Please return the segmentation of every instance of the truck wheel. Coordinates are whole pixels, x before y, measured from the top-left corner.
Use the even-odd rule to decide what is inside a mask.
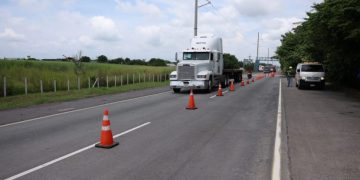
[[[179,93],[181,89],[179,88],[173,88],[174,93]]]
[[[210,92],[212,91],[213,81],[211,79],[208,81],[208,85],[207,92],[211,93]]]

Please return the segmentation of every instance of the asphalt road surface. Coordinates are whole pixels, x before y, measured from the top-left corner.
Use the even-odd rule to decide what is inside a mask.
[[[163,88],[129,93],[125,96],[116,95],[73,102],[56,104],[6,111],[0,111],[1,122],[0,131],[0,179],[12,178],[27,179],[194,179],[270,179],[277,170],[272,166],[276,159],[280,160],[279,179],[329,179],[335,178],[356,179],[360,171],[359,148],[359,103],[340,96],[336,96],[330,92],[309,90],[301,91],[294,88],[286,88],[284,79],[282,85],[282,101],[279,112],[278,104],[279,98],[280,78],[266,78],[244,87],[237,85],[235,92],[225,92],[224,97],[215,97],[216,91],[209,93],[196,92],[195,97],[197,110],[185,110],[188,100],[188,92],[175,94]],[[100,149],[93,146],[100,138],[102,114],[104,108],[108,108],[112,131],[120,145],[111,149]],[[278,155],[274,149],[277,134],[279,134],[281,148]],[[344,112],[335,117],[325,112],[337,109]],[[304,104],[321,96],[320,102],[313,101],[309,106]],[[338,103],[340,100],[344,105],[333,106],[329,103]],[[282,119],[279,130],[277,124],[279,115]],[[38,109],[49,109],[39,114]],[[299,109],[308,111],[308,113],[300,113]],[[102,101],[111,104],[100,105]],[[28,115],[22,112],[31,111]],[[59,106],[62,111],[57,113]],[[302,105],[298,105],[299,98]],[[321,105],[320,110],[315,110]]]

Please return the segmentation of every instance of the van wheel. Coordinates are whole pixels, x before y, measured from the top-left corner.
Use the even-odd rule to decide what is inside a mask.
[[[303,89],[303,85],[300,83],[302,82],[300,82],[297,87],[299,88],[297,89]]]
[[[179,93],[181,89],[179,88],[173,88],[173,92],[175,93]]]

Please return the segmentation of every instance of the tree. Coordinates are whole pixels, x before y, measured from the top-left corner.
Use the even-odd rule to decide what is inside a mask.
[[[99,55],[101,56],[97,57],[97,62],[102,63],[107,63],[108,62],[108,58],[104,55]]]
[[[237,57],[228,53],[224,53],[223,55],[224,61],[224,69],[238,69],[240,68],[240,64],[237,58],[235,58]]]
[[[151,58],[148,63],[148,65],[153,66],[167,66],[167,64],[165,60],[158,58]]]
[[[82,56],[80,59],[80,62],[90,62],[91,61],[90,57],[86,56]]]
[[[85,68],[81,61],[80,60],[83,56],[82,57],[82,52],[81,49],[78,53],[71,58],[68,58],[73,62],[75,66],[74,67],[74,71],[77,76],[79,76],[85,73]]]
[[[296,28],[295,28],[293,32],[289,32],[282,36],[281,43],[277,50],[277,54],[280,60],[281,65],[283,69],[289,66],[295,66],[297,63],[307,61],[315,61],[323,63],[328,71],[326,78],[335,83],[360,88],[360,81],[356,79],[360,72],[360,52],[358,49],[358,44],[360,44],[360,0],[332,0],[330,1],[323,1],[325,2],[313,5],[313,11],[307,14],[308,16],[302,24]]]

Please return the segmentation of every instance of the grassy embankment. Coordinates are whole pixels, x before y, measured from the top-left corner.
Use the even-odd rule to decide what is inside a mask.
[[[157,67],[143,66],[125,65],[109,64],[83,63],[82,72],[79,76],[76,75],[74,63],[68,62],[49,62],[27,61],[0,61],[0,83],[1,87],[0,94],[0,110],[20,107],[24,107],[36,104],[65,101],[95,96],[143,89],[168,85],[168,81],[164,80],[165,76],[169,74],[174,68],[172,67]],[[3,89],[4,77],[6,77],[6,87],[7,97],[3,97],[4,91]],[[28,95],[25,95],[25,77],[27,78],[28,88]],[[97,83],[93,89],[92,87],[97,78],[101,79],[99,84],[100,88],[97,88]],[[43,94],[40,93],[40,79],[43,83]],[[70,91],[67,91],[67,84],[69,80],[70,86]],[[80,78],[80,90],[78,90],[78,77]],[[54,92],[54,80],[56,80],[56,92]],[[109,88],[107,88],[106,77],[108,77],[108,82]],[[91,88],[89,88],[89,77],[90,79]],[[115,88],[115,75],[117,85]],[[139,81],[139,73],[140,75],[140,84]],[[122,87],[121,84],[121,76],[122,78]],[[129,77],[127,81],[127,76]]]

